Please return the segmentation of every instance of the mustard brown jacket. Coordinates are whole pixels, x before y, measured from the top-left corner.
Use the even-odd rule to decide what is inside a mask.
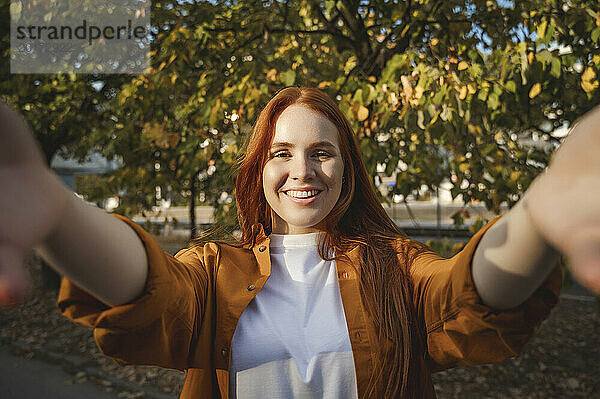
[[[93,328],[95,339],[102,352],[122,364],[146,364],[187,371],[180,399],[228,398],[228,367],[232,337],[241,314],[268,279],[271,269],[268,237],[261,231],[251,249],[211,243],[182,250],[174,257],[164,252],[151,235],[129,220],[119,217],[133,228],[144,243],[149,263],[149,271],[144,293],[134,302],[111,308],[64,279],[59,293],[58,306],[65,316],[77,322]],[[412,266],[413,300],[419,322],[426,333],[425,351],[421,359],[427,382],[423,388],[423,398],[436,398],[430,373],[457,366],[498,362],[517,355],[558,301],[562,280],[561,269],[557,266],[538,290],[522,305],[507,311],[497,311],[482,304],[471,278],[471,259],[481,236],[497,219],[480,230],[455,257],[446,259],[432,253],[426,253],[416,258]],[[339,286],[353,353],[359,398],[364,399],[371,370],[377,367],[377,336],[359,289],[360,270],[357,247],[349,252],[347,257],[336,261]]]

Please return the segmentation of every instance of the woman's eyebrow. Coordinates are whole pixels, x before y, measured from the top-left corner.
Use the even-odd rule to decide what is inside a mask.
[[[318,141],[320,142],[315,142],[310,144],[307,148],[324,147],[334,150],[337,148],[334,144],[328,141]],[[271,149],[278,148],[291,148],[295,147],[295,144],[288,142],[273,142],[271,146]]]

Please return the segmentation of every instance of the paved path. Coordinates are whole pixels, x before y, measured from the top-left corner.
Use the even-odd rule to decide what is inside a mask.
[[[0,398],[5,399],[111,399],[119,398],[117,394],[107,392],[100,386],[92,382],[75,383],[69,385],[71,381],[75,381],[74,376],[65,372],[60,366],[49,364],[34,358],[29,360],[11,354],[6,346],[0,346]]]

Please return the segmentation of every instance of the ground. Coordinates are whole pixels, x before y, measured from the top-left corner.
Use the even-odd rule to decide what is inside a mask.
[[[435,374],[434,381],[439,398],[600,398],[600,348],[598,335],[600,331],[600,316],[595,301],[564,296],[519,357],[493,365],[458,368]],[[184,376],[181,372],[146,366],[121,366],[99,352],[90,329],[73,323],[60,315],[56,306],[56,293],[40,291],[38,278],[33,278],[34,291],[24,304],[10,309],[0,309],[0,345],[26,358],[35,358],[60,365],[73,375],[72,383],[91,380],[96,382],[117,397],[130,398],[177,398],[182,387]],[[34,277],[38,274],[39,262],[32,255],[28,260],[28,267]]]

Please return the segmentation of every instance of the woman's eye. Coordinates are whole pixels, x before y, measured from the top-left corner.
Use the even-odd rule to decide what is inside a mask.
[[[290,154],[285,151],[280,151],[273,153],[271,156],[274,158],[279,158],[288,157],[289,155]]]
[[[327,152],[323,151],[319,151],[315,153],[315,155],[316,157],[321,158],[330,157],[331,155]]]

